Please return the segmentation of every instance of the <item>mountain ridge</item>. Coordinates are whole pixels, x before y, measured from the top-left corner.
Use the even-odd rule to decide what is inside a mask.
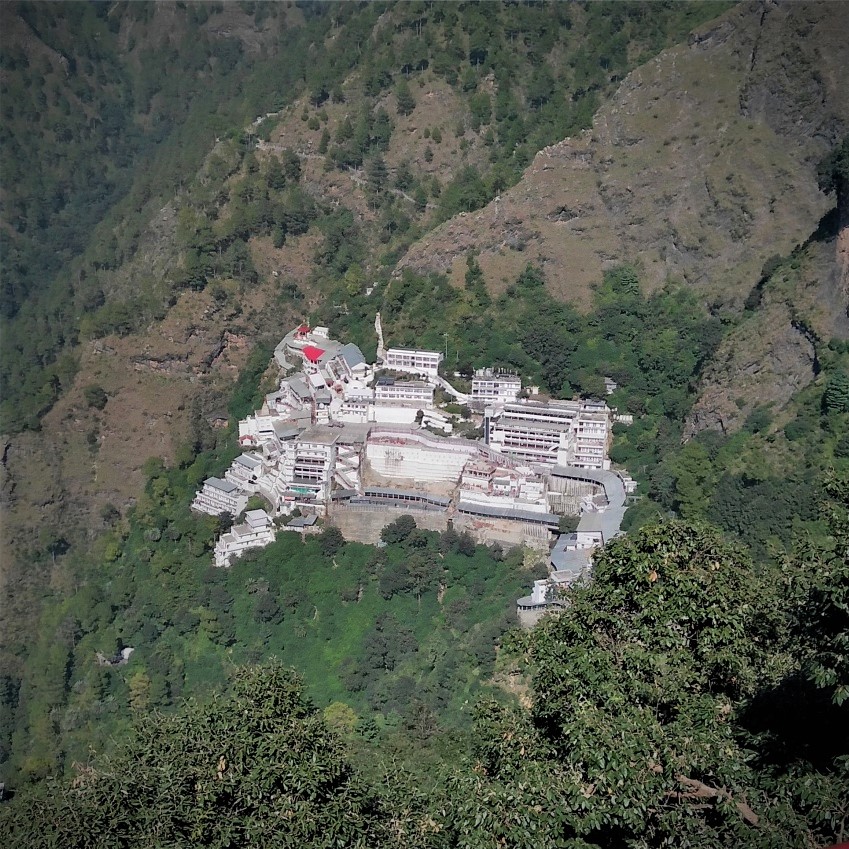
[[[671,277],[708,290],[705,295],[739,309],[769,256],[787,253],[807,239],[831,205],[816,186],[816,165],[849,125],[849,104],[838,72],[849,60],[849,50],[837,34],[839,13],[832,4],[785,5],[744,4],[693,34],[688,44],[671,48],[630,74],[607,104],[601,107],[590,130],[540,151],[520,182],[482,210],[447,222],[411,248],[399,266],[446,272],[471,249],[479,249],[481,268],[515,267],[530,260],[552,265],[552,278],[561,268],[569,283],[552,283],[558,296],[585,302],[584,290],[598,280],[599,270],[624,258],[638,265],[649,288],[660,286]],[[802,60],[788,67],[782,52],[799,28],[810,26],[810,39],[795,47]],[[802,121],[800,116],[809,105],[806,92],[811,81],[821,94],[819,106]],[[770,69],[777,65],[785,71],[785,83],[777,88]],[[716,120],[718,131],[699,125],[699,113]],[[823,58],[814,80],[810,54],[816,51]],[[687,125],[700,131],[698,137],[683,137]],[[780,203],[778,195],[792,199],[792,204]],[[790,114],[780,122],[770,116]],[[748,146],[737,143],[747,133]],[[727,284],[716,278],[729,275]]]

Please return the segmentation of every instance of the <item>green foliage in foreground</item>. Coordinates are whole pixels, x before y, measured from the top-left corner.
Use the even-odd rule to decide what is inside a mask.
[[[241,670],[236,675],[229,692],[205,704],[189,703],[178,715],[147,717],[115,757],[84,771],[73,788],[56,793],[50,801],[33,801],[12,816],[9,833],[13,846],[105,847],[187,846],[326,847],[404,846],[401,835],[418,822],[410,809],[396,816],[385,800],[358,776],[345,755],[341,741],[304,697],[297,680],[277,662]]]
[[[514,643],[533,673],[531,709],[485,701],[479,705],[469,757],[457,756],[429,775],[366,778],[352,766],[342,745],[304,701],[297,686],[276,663],[236,673],[230,695],[186,706],[176,718],[149,717],[111,759],[97,762],[48,798],[24,793],[5,810],[8,832],[20,846],[97,846],[212,845],[300,846],[511,847],[528,849],[686,846],[771,849],[825,845],[843,836],[849,823],[849,703],[844,700],[847,669],[846,569],[849,562],[849,479],[829,481],[829,545],[799,553],[783,572],[759,569],[714,530],[677,521],[650,526],[606,546],[590,582],[569,591],[569,607]]]
[[[535,699],[531,713],[491,706],[485,709],[487,720],[503,732],[477,744],[484,768],[473,781],[473,799],[490,799],[489,810],[513,846],[508,817],[498,811],[511,797],[529,812],[539,805],[537,846],[579,845],[560,842],[566,834],[596,846],[725,846],[770,847],[823,845],[846,832],[849,792],[849,717],[833,681],[822,688],[806,672],[816,644],[834,646],[834,630],[846,637],[848,621],[832,594],[830,611],[839,617],[839,625],[825,617],[811,624],[807,605],[822,580],[842,599],[847,574],[830,571],[831,554],[821,552],[789,565],[784,580],[773,572],[763,573],[713,531],[677,522],[649,526],[608,546],[597,561],[592,582],[569,593],[571,607],[523,641],[533,667]],[[835,523],[832,543],[846,563],[849,536]],[[845,481],[833,491],[841,500],[835,508],[845,524],[849,495]],[[805,569],[818,575],[811,588],[793,586],[806,583]],[[800,627],[813,639],[807,646],[797,641]]]

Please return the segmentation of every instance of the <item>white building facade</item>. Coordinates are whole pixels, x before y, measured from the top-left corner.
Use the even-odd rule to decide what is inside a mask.
[[[214,562],[217,567],[226,567],[232,564],[233,559],[241,557],[245,551],[254,548],[264,547],[275,540],[275,530],[270,518],[264,510],[246,511],[244,524],[233,526],[228,533],[223,534],[216,543],[214,551]]]
[[[442,354],[437,352],[395,348],[391,348],[386,351],[383,366],[387,369],[435,377],[438,373],[439,364],[442,359]]]
[[[377,381],[374,390],[374,397],[376,402],[385,401],[406,401],[432,408],[434,399],[434,387],[428,383],[417,381],[396,381],[391,378],[382,378]]]
[[[489,368],[476,370],[472,379],[471,396],[472,401],[476,401],[484,403],[503,403],[516,401],[521,391],[521,380],[518,375],[501,372]]]
[[[241,513],[247,505],[249,495],[232,482],[215,477],[210,477],[204,481],[203,487],[196,495],[191,506],[193,510],[215,516],[225,512],[235,516]]]
[[[579,466],[583,468],[604,470],[609,468],[607,452],[610,435],[609,410],[604,403],[567,401],[536,402],[527,400],[489,407],[485,410],[484,426],[486,443],[495,450],[530,464]]]

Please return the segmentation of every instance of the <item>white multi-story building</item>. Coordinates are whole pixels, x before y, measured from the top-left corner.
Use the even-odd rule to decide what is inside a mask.
[[[472,379],[471,400],[488,403],[508,402],[515,401],[521,392],[521,380],[518,375],[509,373],[496,371],[490,368],[476,370]]]
[[[233,482],[215,477],[210,477],[204,481],[203,487],[196,495],[191,506],[194,510],[215,516],[226,512],[235,517],[244,510],[248,501],[248,494],[244,492]]]
[[[391,348],[386,351],[384,362],[384,367],[391,370],[408,372],[428,376],[437,376],[439,364],[442,358],[442,354],[436,352],[405,349]]]
[[[374,397],[376,402],[385,401],[408,401],[426,407],[432,407],[434,398],[434,387],[427,383],[418,381],[396,381],[391,378],[379,378],[374,389]]]
[[[250,492],[257,492],[257,480],[263,475],[266,470],[265,464],[262,458],[256,454],[247,453],[236,457],[229,468],[225,473],[225,479],[243,490]]]
[[[323,425],[311,428],[295,439],[288,441],[281,446],[281,454],[278,466],[279,473],[276,484],[278,509],[285,508],[285,503],[306,500],[312,500],[322,503],[329,501],[331,486],[335,469],[336,450],[335,445],[339,435],[338,431]]]
[[[603,402],[552,401],[546,402],[527,401],[510,403],[486,409],[484,422],[485,440],[493,449],[531,464],[572,465],[593,469],[608,469],[607,449],[609,437],[609,410]]]
[[[609,419],[606,412],[588,411],[582,408],[576,421],[574,457],[570,464],[579,467],[593,469],[609,469],[610,464],[607,455],[608,444],[610,432],[609,427]]]
[[[214,551],[215,566],[226,567],[231,565],[233,559],[240,557],[247,549],[263,547],[274,541],[275,537],[275,530],[270,518],[264,510],[246,511],[244,524],[233,526],[228,533],[223,534],[216,543]]]
[[[574,443],[571,418],[567,416],[560,417],[544,415],[538,418],[522,414],[514,415],[513,404],[510,410],[499,413],[488,410],[484,421],[486,443],[495,450],[529,464],[562,465],[568,464],[572,454]]]

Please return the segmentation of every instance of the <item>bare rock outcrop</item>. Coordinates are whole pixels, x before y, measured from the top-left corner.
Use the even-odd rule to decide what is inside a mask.
[[[745,323],[724,340],[704,380],[703,390],[686,424],[684,438],[688,439],[703,430],[712,429],[728,434],[740,429],[749,414],[758,407],[768,405],[777,410],[787,403],[794,394],[813,380],[816,374],[816,354],[814,345],[806,331],[794,322],[790,309],[785,304],[776,304],[765,309],[754,323]]]

